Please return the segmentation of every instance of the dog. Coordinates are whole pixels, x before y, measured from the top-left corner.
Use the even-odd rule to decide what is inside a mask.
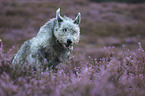
[[[65,62],[70,56],[74,46],[79,42],[80,36],[80,29],[79,25],[81,20],[81,14],[79,13],[73,21],[71,18],[64,16],[60,16],[60,7],[56,12],[56,18],[50,19],[50,21],[49,21],[41,27],[37,35],[31,39],[25,42],[24,43],[21,47],[19,51],[17,53],[13,58],[12,63],[15,64],[22,64],[26,62],[35,65],[33,66],[38,66],[41,64],[45,65],[49,67],[54,67],[61,63]]]

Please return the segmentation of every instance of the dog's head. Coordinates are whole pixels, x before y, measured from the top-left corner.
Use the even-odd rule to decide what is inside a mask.
[[[81,15],[79,12],[76,18],[74,19],[76,20],[73,20],[65,16],[63,17],[60,16],[60,10],[59,8],[56,12],[57,27],[54,28],[54,36],[56,37],[56,41],[60,43],[64,48],[69,48],[74,45],[78,43],[79,42],[80,34],[80,30],[79,26],[81,19]]]

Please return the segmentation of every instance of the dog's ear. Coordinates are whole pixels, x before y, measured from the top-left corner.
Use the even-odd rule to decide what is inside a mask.
[[[75,24],[80,24],[81,20],[81,14],[79,12],[78,14],[74,21]]]
[[[60,7],[56,12],[56,16],[57,20],[59,23],[63,21],[63,19],[60,15]]]

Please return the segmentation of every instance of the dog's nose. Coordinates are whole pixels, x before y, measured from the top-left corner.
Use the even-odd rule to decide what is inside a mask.
[[[69,44],[69,46],[72,42],[72,40],[71,39],[67,39],[67,44]]]

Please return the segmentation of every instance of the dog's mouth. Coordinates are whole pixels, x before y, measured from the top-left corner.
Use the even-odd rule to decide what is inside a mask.
[[[72,45],[73,44],[63,44],[64,48],[70,48]]]
[[[61,41],[57,40],[56,40],[58,44],[62,46],[63,48],[67,49],[72,48],[70,47],[74,45],[72,44],[65,43],[63,44],[59,42]]]

